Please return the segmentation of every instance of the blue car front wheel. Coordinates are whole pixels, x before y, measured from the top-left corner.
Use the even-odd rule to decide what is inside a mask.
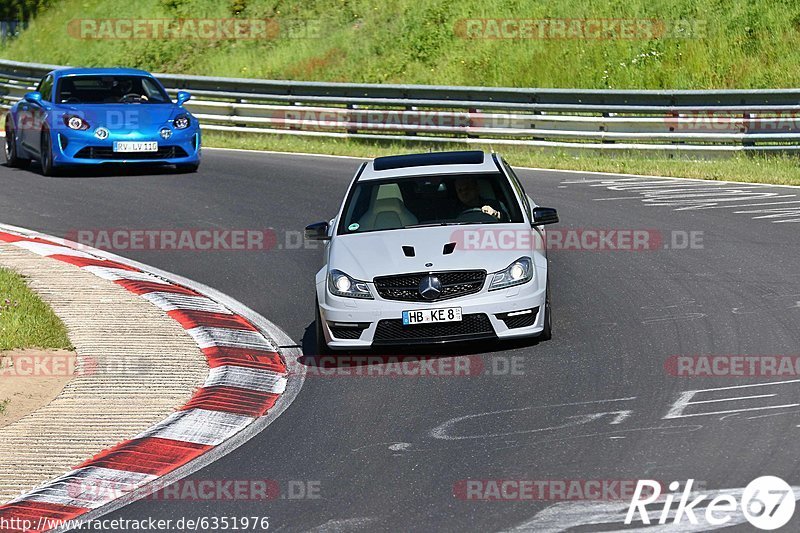
[[[40,158],[40,162],[42,170],[42,174],[45,176],[52,176],[56,175],[56,167],[53,160],[52,142],[49,130],[46,129],[42,131],[40,147],[41,153]]]

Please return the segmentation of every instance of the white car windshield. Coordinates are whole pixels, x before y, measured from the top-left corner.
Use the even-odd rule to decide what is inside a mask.
[[[484,224],[516,222],[523,222],[522,213],[508,181],[501,173],[484,174],[465,174],[441,176],[404,177],[383,180],[368,180],[357,183],[350,193],[346,203],[338,233],[345,234],[435,225]]]

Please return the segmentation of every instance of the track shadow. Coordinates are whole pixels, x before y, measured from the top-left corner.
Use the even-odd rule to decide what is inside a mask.
[[[336,368],[347,368],[361,366],[377,365],[398,362],[410,362],[449,357],[454,357],[489,354],[531,347],[540,343],[535,338],[529,339],[474,341],[448,344],[414,345],[402,345],[361,350],[345,351],[322,355],[317,353],[317,344],[315,323],[311,322],[306,328],[301,343],[303,356],[298,359],[300,363],[309,367]]]
[[[132,166],[121,164],[104,164],[93,166],[85,166],[66,167],[60,168],[57,175],[49,177],[50,179],[71,178],[93,178],[116,177],[129,177],[171,175],[177,176],[190,175],[190,173],[182,172],[169,165],[138,165]],[[12,171],[31,173],[44,177],[39,163],[33,163],[25,169],[8,166],[7,162],[2,165]]]

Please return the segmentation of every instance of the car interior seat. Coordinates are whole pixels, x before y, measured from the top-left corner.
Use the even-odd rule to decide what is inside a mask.
[[[385,184],[375,188],[370,207],[358,221],[361,231],[377,230],[397,228],[418,223],[418,218],[405,207],[399,187],[395,184]]]

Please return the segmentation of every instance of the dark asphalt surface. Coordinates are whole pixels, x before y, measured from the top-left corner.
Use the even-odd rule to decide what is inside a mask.
[[[127,519],[268,516],[273,531],[500,531],[525,523],[554,502],[465,501],[454,496],[454,484],[463,479],[603,480],[699,480],[710,490],[745,487],[754,478],[772,473],[800,486],[798,443],[798,384],[701,392],[693,400],[721,400],[688,408],[696,413],[788,405],[792,407],[673,419],[664,419],[682,392],[772,381],[764,378],[677,378],[663,369],[668,356],[703,354],[798,354],[800,350],[800,233],[795,223],[775,224],[727,209],[684,211],[644,204],[638,199],[599,200],[634,195],[573,182],[582,175],[519,170],[524,186],[539,204],[559,208],[560,228],[641,229],[702,232],[703,248],[638,252],[556,251],[550,253],[554,322],[554,340],[542,344],[469,346],[488,368],[503,368],[512,360],[522,372],[450,377],[308,377],[297,399],[277,421],[241,448],[189,478],[196,480],[276,480],[284,490],[303,482],[318,485],[320,497],[269,501],[139,501],[108,516]],[[113,172],[45,179],[36,171],[0,167],[0,221],[60,236],[87,229],[275,229],[282,247],[265,252],[115,251],[120,254],[209,285],[237,299],[274,322],[308,350],[313,344],[313,278],[321,263],[321,251],[285,246],[306,224],[332,217],[358,164],[356,160],[207,150],[199,174],[144,171],[122,176]],[[614,531],[622,525],[578,525],[566,511],[558,525],[576,531]],[[468,417],[438,432],[434,429],[457,417]],[[800,521],[797,515],[784,530],[796,531]],[[765,398],[729,400],[754,394]],[[469,438],[444,440],[442,434]],[[726,530],[750,531],[750,525]]]

